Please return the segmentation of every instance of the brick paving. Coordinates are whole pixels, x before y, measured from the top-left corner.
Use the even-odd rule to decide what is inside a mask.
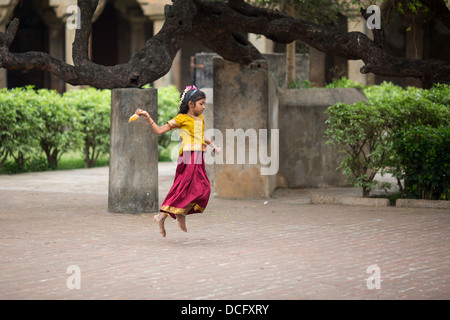
[[[136,215],[107,213],[107,169],[90,169],[68,172],[53,172],[0,177],[0,299],[257,299],[450,299],[450,213],[443,209],[384,208],[310,204],[304,190],[277,190],[271,200],[240,200],[212,199],[205,213],[187,217],[188,234],[181,231],[174,220],[166,219],[167,238],[161,237],[150,213]],[[381,289],[369,289],[367,279],[374,274],[367,271],[372,265],[379,268]],[[164,194],[173,178],[169,167],[163,167],[160,179],[160,194]],[[68,289],[73,275],[66,270],[73,265],[79,268],[80,289]],[[350,189],[339,189],[340,193],[355,192]]]

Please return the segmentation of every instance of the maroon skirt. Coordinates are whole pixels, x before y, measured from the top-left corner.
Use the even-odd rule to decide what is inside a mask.
[[[200,151],[187,151],[180,155],[178,159],[174,182],[170,190],[162,204],[160,211],[169,215],[175,219],[177,214],[187,214],[202,213],[205,209],[209,200],[211,190],[210,183],[205,170],[204,152]]]

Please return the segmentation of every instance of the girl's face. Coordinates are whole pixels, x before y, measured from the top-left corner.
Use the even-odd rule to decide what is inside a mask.
[[[195,116],[198,116],[202,114],[205,108],[206,99],[201,99],[197,101],[195,102],[195,106],[193,102],[189,102],[190,108]]]

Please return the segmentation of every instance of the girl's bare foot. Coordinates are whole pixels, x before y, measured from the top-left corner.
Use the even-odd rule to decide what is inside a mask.
[[[155,223],[156,222],[157,222],[159,226],[160,232],[163,237],[166,237],[166,231],[164,225],[165,220],[167,216],[163,213],[160,213],[154,216]]]
[[[185,232],[187,232],[186,224],[185,222],[186,218],[185,214],[177,214],[176,216],[179,228]]]

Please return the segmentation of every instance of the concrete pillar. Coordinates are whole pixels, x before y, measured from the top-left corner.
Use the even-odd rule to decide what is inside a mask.
[[[324,87],[325,83],[325,64],[326,54],[312,47],[309,47],[310,61],[310,82],[313,87]]]
[[[359,69],[364,66],[364,62],[361,60],[348,60],[348,79],[356,81],[364,85],[373,84],[375,76],[373,73],[366,74],[362,74]],[[367,35],[373,40],[372,32],[369,32],[366,24],[366,20],[362,17],[355,14],[355,17],[349,18],[347,20],[347,31],[352,32],[357,31]]]
[[[223,146],[222,158],[216,159],[215,170],[215,196],[229,198],[268,198],[276,186],[276,172],[272,174],[263,174],[264,169],[270,166],[262,161],[261,153],[262,147],[266,148],[267,155],[277,155],[271,160],[278,161],[278,145],[272,149],[272,142],[276,143],[279,139],[271,136],[271,129],[277,129],[277,121],[274,121],[278,113],[276,85],[268,71],[267,61],[263,60],[254,63],[247,67],[243,67],[238,64],[227,61],[216,56],[213,60],[214,108],[214,126],[218,134],[223,136]],[[268,130],[266,140],[260,129]],[[275,164],[278,171],[278,163],[271,162],[270,167]],[[223,164],[218,163],[219,159],[223,159]]]
[[[52,23],[48,24],[49,32],[49,53],[51,56],[64,61],[64,30],[65,25],[56,21]],[[54,89],[60,93],[63,93],[65,90],[65,82],[53,74],[50,74],[50,88]]]
[[[145,47],[146,39],[145,29],[146,25],[146,20],[147,20],[144,16],[142,17],[131,17],[130,20],[130,29],[131,27],[130,34],[131,43],[130,46],[131,56],[133,56]]]
[[[157,122],[157,89],[135,89],[112,89],[111,110],[110,153],[109,174],[108,211],[116,213],[133,213],[154,212],[158,211],[158,147],[157,136],[152,130],[148,122],[140,119],[130,123],[127,121],[137,108],[142,108],[148,111],[152,118]]]

